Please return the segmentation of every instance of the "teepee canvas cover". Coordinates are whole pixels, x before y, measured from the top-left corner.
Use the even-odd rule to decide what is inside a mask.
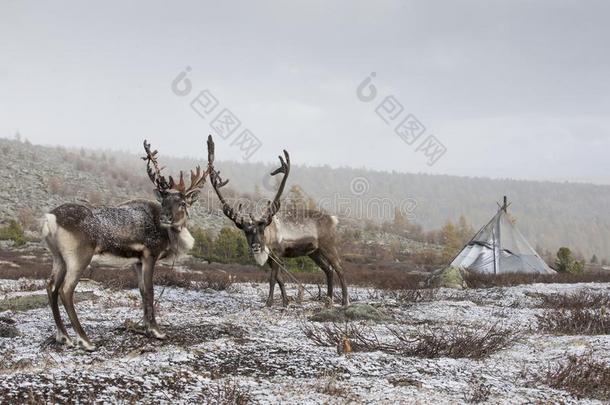
[[[556,273],[540,257],[529,244],[524,237],[508,218],[507,209],[508,205],[505,198],[504,204],[490,222],[480,230],[451,263],[450,266],[478,273],[489,274],[522,273],[532,273],[551,274]]]

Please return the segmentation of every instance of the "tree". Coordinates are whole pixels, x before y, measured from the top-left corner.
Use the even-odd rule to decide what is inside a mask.
[[[316,272],[318,268],[316,264],[307,256],[301,256],[303,257],[289,258],[284,261],[287,269],[291,271],[302,272]]]
[[[213,244],[213,255],[216,260],[227,263],[239,263],[243,264],[247,263],[251,263],[247,242],[243,233],[236,229],[226,227],[222,228]]]
[[[570,249],[566,247],[561,247],[557,253],[557,257],[555,261],[555,265],[558,272],[578,274],[582,273],[584,269],[583,263],[575,260],[572,253]]]
[[[557,257],[555,261],[556,268],[558,272],[569,272],[572,266],[573,266],[574,260],[572,256],[572,253],[570,249],[566,247],[561,247],[557,253]]]
[[[591,264],[598,264],[599,261],[597,256],[595,255],[597,254],[593,254],[593,255],[590,261]]]
[[[212,260],[214,244],[212,237],[208,231],[200,227],[196,227],[198,228],[193,229],[191,233],[195,241],[191,254],[196,257],[201,258],[208,260]]]
[[[237,245],[235,239],[234,231],[230,228],[225,227],[221,229],[214,243],[214,254],[220,261],[225,262],[229,262],[233,257],[237,249]]]
[[[580,261],[575,261],[571,269],[571,273],[576,274],[582,274],[584,270],[584,263]]]
[[[305,192],[300,186],[295,184],[290,189],[289,194],[287,199],[288,201],[287,206],[291,209],[316,209],[316,201],[305,193]]]
[[[461,215],[458,221],[457,229],[457,233],[460,240],[460,244],[463,246],[471,240],[474,235],[474,231],[471,225],[467,221],[463,214]]]
[[[443,251],[443,257],[445,261],[451,260],[458,252],[462,246],[460,236],[456,227],[451,221],[447,221],[441,230],[441,242],[444,246]]]
[[[406,230],[408,225],[408,220],[402,213],[401,211],[397,206],[394,211],[394,215],[393,226],[395,232],[402,232]]]

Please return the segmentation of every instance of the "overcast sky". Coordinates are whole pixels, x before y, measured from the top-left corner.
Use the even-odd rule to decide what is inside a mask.
[[[382,1],[182,2],[154,1],[44,2],[5,0],[0,3],[0,137],[12,137],[17,130],[34,143],[119,149],[139,152],[145,136],[166,155],[204,156],[203,141],[215,116],[227,107],[242,124],[225,141],[217,136],[218,158],[240,160],[245,153],[233,143],[246,128],[263,143],[249,160],[271,162],[283,147],[289,150],[295,163],[490,177],[582,181],[610,184],[610,3],[590,1]],[[409,146],[393,130],[406,115],[413,114],[427,130]],[[424,153],[416,149],[432,134],[447,150],[431,167]],[[219,104],[203,119],[191,107],[190,103],[206,88]],[[405,110],[386,124],[374,110],[390,94]],[[373,71],[376,97],[368,103],[357,97],[357,86]],[[189,66],[190,92],[182,97],[172,92],[172,80]],[[177,88],[186,92],[184,80]]]

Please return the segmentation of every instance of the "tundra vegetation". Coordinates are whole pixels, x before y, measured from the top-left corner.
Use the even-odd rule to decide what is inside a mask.
[[[466,274],[467,290],[432,289],[425,283],[428,272],[443,265],[470,237],[478,218],[444,208],[443,219],[425,228],[398,211],[383,221],[340,219],[337,237],[347,277],[351,306],[328,308],[325,275],[308,256],[282,260],[306,291],[290,279],[286,284],[288,308],[266,308],[269,273],[254,263],[246,235],[223,217],[216,195],[203,193],[189,214],[194,245],[188,258],[158,262],[152,280],[156,293],[152,304],[167,338],[159,341],[144,333],[138,272],[131,266],[94,261],[84,270],[75,296],[83,326],[97,344],[97,351],[90,353],[60,345],[53,338],[53,319],[49,313],[46,283],[54,259],[40,246],[40,235],[35,232],[43,203],[37,202],[21,212],[7,202],[0,210],[4,222],[0,231],[0,370],[0,398],[9,403],[90,402],[145,402],[173,401],[247,404],[266,400],[319,403],[372,402],[508,402],[573,403],[590,400],[609,401],[608,311],[610,275],[603,270],[607,253],[600,247],[581,253],[583,247],[570,244],[569,254],[564,250],[537,249],[552,267],[561,266],[567,270],[549,276],[511,274],[495,277]],[[0,150],[8,160],[19,153],[32,172],[48,168],[31,189],[15,181],[10,193],[35,196],[40,188],[46,205],[87,200],[81,204],[111,206],[135,195],[150,195],[148,180],[122,163],[134,157],[55,148],[51,152],[63,160],[52,165],[46,148],[11,142]],[[262,168],[259,175],[238,176],[244,168],[223,161],[223,169],[235,182],[235,190],[255,187],[252,193],[224,190],[225,196],[254,198],[261,193]],[[317,193],[312,182],[298,173],[286,196],[315,206]],[[467,196],[460,194],[452,204],[466,205]],[[183,160],[169,165],[170,169],[186,166]],[[298,168],[310,173],[322,173],[315,168]]]

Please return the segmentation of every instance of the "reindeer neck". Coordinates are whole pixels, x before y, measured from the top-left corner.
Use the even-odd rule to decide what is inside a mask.
[[[168,251],[167,256],[179,256],[187,253],[193,248],[194,244],[194,239],[185,224],[178,227],[174,227],[166,228],[166,234],[168,238],[169,242]]]

